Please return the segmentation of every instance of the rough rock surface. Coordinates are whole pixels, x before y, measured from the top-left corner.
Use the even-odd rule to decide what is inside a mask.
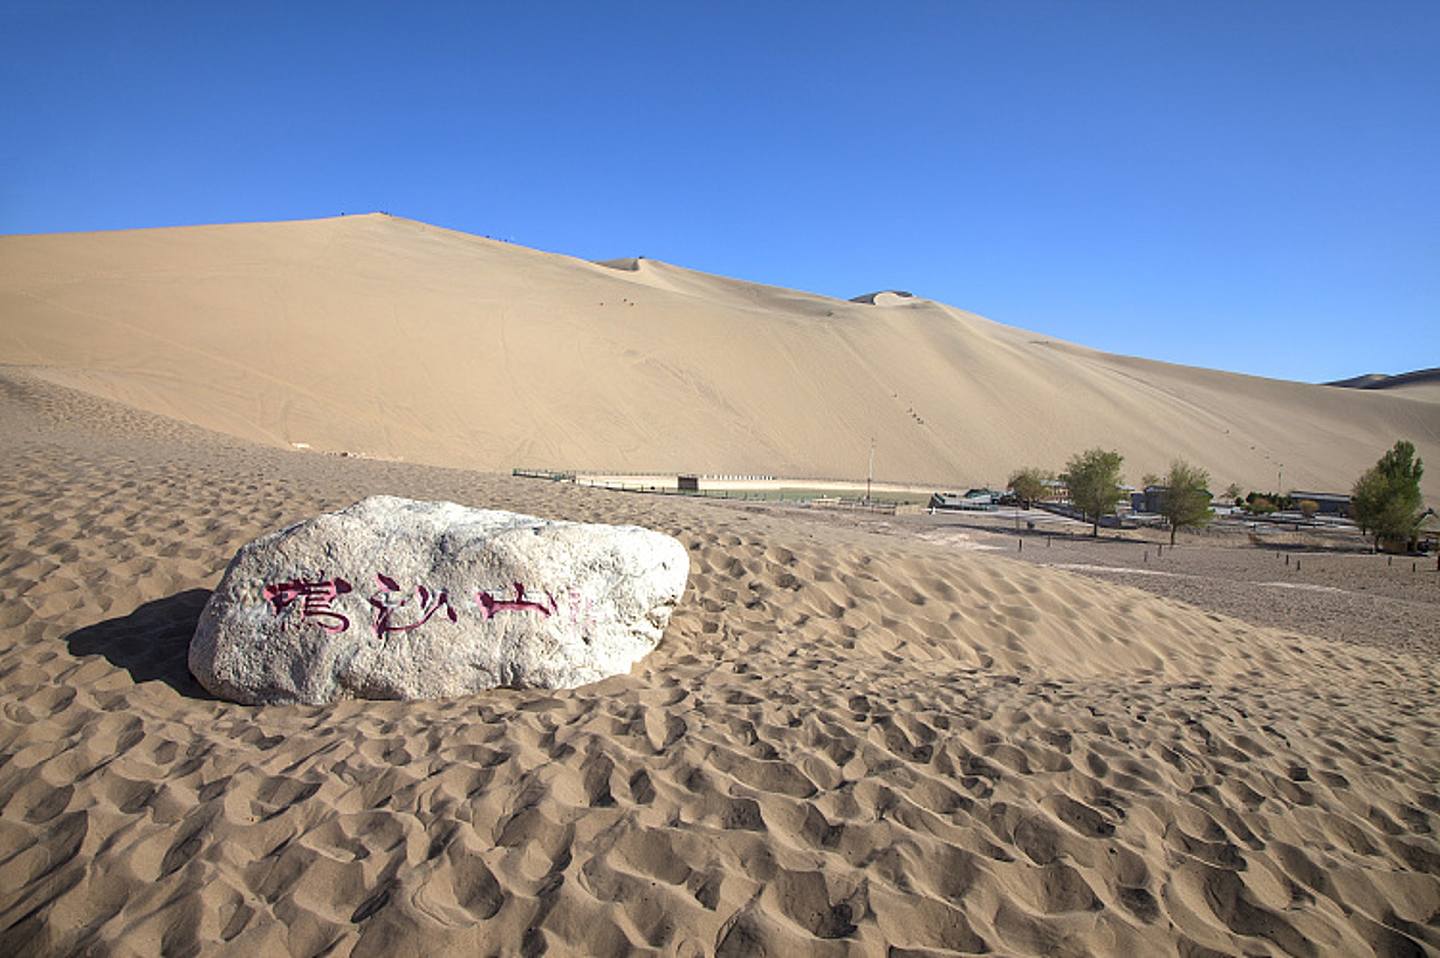
[[[624,672],[656,646],[689,577],[689,554],[675,538],[637,527],[551,521],[504,511],[477,510],[455,504],[376,496],[261,537],[238,550],[204,610],[189,648],[189,667],[201,684],[218,696],[246,703],[324,703],[345,698],[419,699],[462,695],[501,686],[558,688],[573,687]]]

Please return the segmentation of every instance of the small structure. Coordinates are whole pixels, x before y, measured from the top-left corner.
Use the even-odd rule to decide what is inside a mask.
[[[1350,516],[1350,496],[1346,494],[1294,490],[1289,493],[1290,499],[1294,504],[1307,499],[1318,503],[1318,514],[1340,516]]]
[[[1440,547],[1440,515],[1432,508],[1423,512],[1416,526],[1416,532],[1421,548],[1426,551],[1432,551]]]
[[[940,492],[933,493],[929,501],[929,508],[933,510],[952,511],[987,511],[993,509],[994,498],[998,495],[987,489],[972,489],[963,494]]]
[[[699,492],[699,475],[679,475],[677,478],[677,487],[680,492]]]
[[[1130,497],[1133,511],[1151,515],[1160,515],[1164,511],[1169,490],[1167,486],[1152,484],[1145,487],[1143,491],[1131,492]],[[1207,490],[1203,490],[1203,494],[1207,500],[1213,501],[1214,495]]]

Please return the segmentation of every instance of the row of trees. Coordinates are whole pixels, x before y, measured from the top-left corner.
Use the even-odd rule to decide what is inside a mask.
[[[1300,511],[1307,519],[1312,518],[1319,510],[1319,503],[1314,500],[1305,498],[1297,499],[1291,496],[1273,492],[1265,493],[1252,491],[1242,498],[1238,494],[1239,485],[1232,483],[1226,494],[1226,499],[1233,499],[1236,507],[1244,509],[1253,514],[1264,515],[1279,511]]]
[[[1401,440],[1357,480],[1351,492],[1351,513],[1363,532],[1375,535],[1376,544],[1412,541],[1424,511],[1420,485],[1424,463],[1416,456],[1413,442]],[[1059,477],[1068,487],[1070,500],[1092,523],[1092,535],[1098,536],[1100,517],[1113,513],[1125,494],[1121,487],[1122,454],[1094,447],[1072,457]],[[1204,525],[1213,517],[1208,471],[1176,458],[1165,476],[1146,475],[1143,483],[1165,488],[1158,509],[1169,525],[1172,546],[1179,529]],[[1010,491],[1028,507],[1051,494],[1055,474],[1029,466],[1010,476]],[[1308,498],[1292,504],[1289,497],[1262,496],[1252,492],[1245,502],[1253,512],[1274,511],[1276,498],[1299,509],[1309,517],[1318,510],[1318,504]],[[1239,505],[1239,487],[1233,483],[1225,494]]]
[[[1098,536],[1100,517],[1113,513],[1117,504],[1126,496],[1121,484],[1122,455],[1116,451],[1093,448],[1072,456],[1060,478],[1068,487],[1070,500],[1092,523],[1092,535]],[[1203,526],[1213,516],[1208,488],[1210,478],[1207,471],[1176,458],[1165,476],[1146,475],[1144,484],[1160,486],[1166,489],[1158,508],[1170,527],[1172,546],[1179,528]],[[1055,476],[1038,468],[1026,467],[1010,477],[1010,489],[1027,507],[1048,495]]]

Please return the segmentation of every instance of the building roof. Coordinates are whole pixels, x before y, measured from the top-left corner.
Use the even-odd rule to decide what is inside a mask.
[[[1324,500],[1346,502],[1350,502],[1350,495],[1343,493],[1330,493],[1293,490],[1288,497],[1292,499],[1310,499],[1318,502]]]

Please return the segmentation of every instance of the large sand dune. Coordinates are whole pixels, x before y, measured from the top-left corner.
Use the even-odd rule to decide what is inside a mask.
[[[443,468],[293,452],[285,444],[494,469],[520,463],[856,475],[875,435],[881,476],[959,481],[1002,477],[1017,461],[1053,465],[1087,442],[1119,445],[1135,474],[1179,452],[1245,484],[1270,486],[1281,461],[1288,484],[1341,486],[1402,434],[1436,460],[1438,404],[1368,391],[1277,382],[1096,354],[890,290],[853,303],[714,277],[645,260],[593,264],[373,215],[327,221],[0,239],[0,410],[0,954],[673,955],[1408,955],[1440,953],[1440,676],[1429,600],[1395,607],[1414,622],[1407,643],[1389,642],[1380,616],[1361,643],[1334,643],[1069,572],[956,548],[955,533],[915,516],[881,520],[784,507],[634,495]],[[210,699],[186,672],[186,648],[209,590],[239,544],[293,520],[385,492],[582,520],[637,523],[678,536],[692,556],[692,580],[660,647],[627,675],[568,692],[506,690],[440,702],[249,708]],[[1395,569],[1416,591],[1440,571]]]
[[[1094,443],[1121,449],[1132,480],[1180,455],[1209,467],[1215,481],[1260,488],[1293,487],[1345,488],[1397,438],[1411,438],[1429,461],[1440,463],[1440,403],[1396,390],[1353,390],[1256,378],[1106,354],[1002,325],[924,298],[885,292],[853,302],[722,278],[645,259],[596,264],[381,215],[311,221],[0,238],[0,362],[26,366],[50,380],[251,440],[490,470],[523,465],[851,477],[864,475],[871,436],[877,441],[877,477],[954,484],[1002,481],[1018,464],[1060,467],[1069,453]],[[1431,469],[1424,488],[1440,498],[1440,469]]]

